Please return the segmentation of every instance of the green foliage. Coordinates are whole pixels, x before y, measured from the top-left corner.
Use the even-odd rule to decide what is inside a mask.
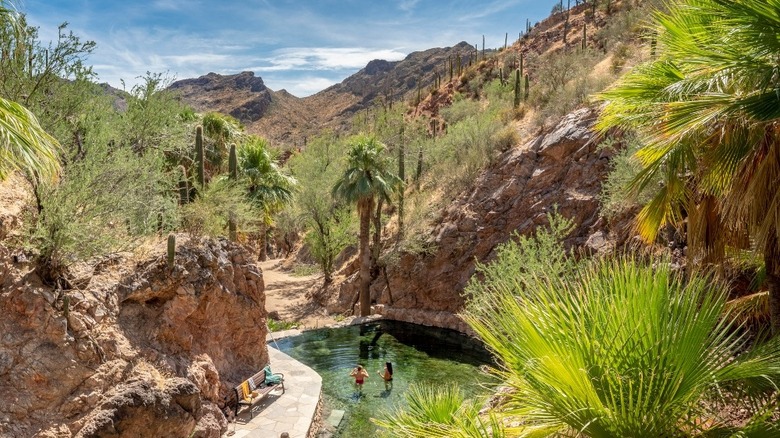
[[[552,53],[538,58],[534,75],[534,93],[530,95],[530,104],[537,109],[536,118],[537,123],[541,125],[549,121],[555,122],[561,117],[587,102],[589,96],[593,93],[603,89],[613,78],[602,76],[593,77],[590,73],[600,58],[599,54],[591,50],[583,51],[564,51]]]
[[[176,199],[170,189],[173,185],[164,172],[162,158],[157,154],[136,155],[127,148],[110,148],[91,145],[90,152],[80,161],[69,164],[67,173],[57,185],[41,191],[41,212],[33,228],[29,243],[37,250],[44,277],[52,281],[65,275],[68,267],[79,261],[84,261],[96,256],[132,248],[138,239],[162,229],[172,229],[177,224]]]
[[[282,331],[292,329],[299,327],[297,323],[293,321],[278,321],[274,319],[269,318],[266,320],[269,331],[274,332]]]
[[[403,410],[397,409],[393,412],[385,413],[378,419],[371,419],[374,423],[385,429],[383,436],[406,438],[428,437],[433,438],[502,438],[506,436],[503,425],[494,417],[481,418],[480,413],[481,405],[478,400],[467,399],[457,386],[434,387],[423,384],[418,384],[410,387],[409,391],[403,395],[409,408]]]
[[[300,189],[291,208],[286,212],[286,216],[297,219],[288,221],[287,227],[296,229],[301,225],[306,235],[306,242],[322,270],[326,281],[329,281],[333,268],[334,261],[345,246],[344,239],[354,242],[356,231],[356,224],[347,210],[337,199],[333,198],[330,192],[344,169],[343,157],[346,153],[346,144],[327,133],[310,140],[305,150],[301,153],[292,156],[289,163],[292,172],[299,183]]]
[[[251,201],[263,214],[263,220],[265,224],[270,225],[272,221],[271,216],[280,211],[293,200],[293,192],[298,182],[284,169],[280,168],[272,155],[267,140],[251,135],[238,151],[238,161],[240,169],[248,187],[248,196]]]
[[[45,129],[51,129],[50,125],[46,123],[49,119],[44,113],[53,95],[55,100],[60,89],[68,83],[62,79],[70,80],[94,76],[90,68],[84,66],[83,62],[94,49],[95,45],[93,41],[83,42],[71,32],[67,31],[67,22],[58,26],[58,35],[55,41],[46,46],[39,41],[37,28],[29,26],[25,16],[15,11],[12,3],[0,0],[0,51],[3,55],[0,59],[0,97],[18,102],[41,116]],[[65,114],[51,114],[57,118]]]
[[[616,154],[611,161],[611,169],[602,185],[600,195],[601,207],[600,214],[608,219],[618,216],[622,213],[639,207],[650,201],[654,195],[654,191],[662,182],[660,177],[656,177],[656,181],[637,191],[632,189],[632,183],[640,174],[643,168],[641,161],[637,158],[636,153],[642,146],[641,142],[636,136],[626,135],[619,144],[614,138],[608,138],[601,144],[599,148],[619,148]]]
[[[538,228],[532,236],[524,236],[514,233],[511,239],[495,248],[495,261],[488,264],[478,264],[476,269],[477,275],[471,279],[464,290],[464,294],[468,299],[468,307],[478,307],[493,298],[497,290],[513,290],[517,293],[527,289],[536,282],[539,276],[543,273],[552,277],[564,277],[572,272],[577,265],[576,260],[568,255],[563,245],[563,240],[572,230],[574,226],[573,221],[555,213],[548,213],[547,217],[549,225],[544,228]]]
[[[202,193],[192,202],[181,207],[182,226],[185,231],[196,236],[229,237],[229,224],[232,218],[235,222],[237,228],[245,232],[251,232],[257,230],[263,219],[254,205],[246,196],[246,186],[233,182],[226,178],[220,177],[210,183]]]
[[[309,221],[309,230],[306,235],[305,240],[309,247],[312,255],[317,262],[325,277],[326,282],[330,281],[334,268],[334,263],[339,254],[346,248],[355,243],[355,235],[356,223],[350,211],[346,207],[335,211],[331,214],[327,214],[322,217],[312,217]]]
[[[438,138],[434,141],[427,141],[424,147],[428,158],[427,163],[429,167],[425,173],[431,177],[427,180],[444,190],[450,198],[471,184],[481,170],[495,159],[499,153],[506,150],[508,146],[517,140],[511,129],[507,131],[496,112],[492,112],[489,107],[459,121],[449,125],[446,135]],[[509,102],[508,106],[511,110],[511,100],[501,100],[502,104]],[[502,95],[509,96],[508,92]]]
[[[479,305],[471,305],[463,316],[501,361],[497,373],[511,389],[505,401],[492,412],[517,426],[507,430],[514,436],[568,436],[576,434],[593,437],[656,436],[732,436],[743,428],[721,422],[725,419],[715,402],[728,390],[730,403],[758,416],[744,429],[776,435],[780,431],[764,413],[776,408],[776,398],[766,396],[780,381],[780,338],[751,349],[748,340],[735,322],[736,314],[726,309],[727,288],[696,275],[684,278],[672,271],[668,262],[649,265],[629,258],[597,260],[565,278],[541,270],[534,275],[490,280]]]
[[[59,143],[42,129],[34,115],[20,104],[0,98],[0,145],[0,180],[4,179],[12,172],[20,170],[44,179],[52,180],[58,175],[60,168],[58,159]]]
[[[166,89],[172,79],[162,74],[146,72],[142,82],[134,86],[126,97],[127,109],[121,115],[121,130],[119,135],[123,145],[130,145],[139,154],[151,149],[164,152],[169,159],[176,165],[187,162],[186,157],[192,157],[191,134],[191,124],[186,122],[188,115],[188,108],[181,103],[173,91]]]
[[[368,198],[372,199],[383,198],[386,202],[391,202],[390,196],[399,186],[400,182],[397,177],[389,171],[389,161],[384,154],[385,146],[374,137],[365,135],[356,135],[348,140],[349,148],[347,152],[347,166],[342,176],[334,185],[333,194],[350,203],[355,203]]]
[[[240,141],[244,138],[243,127],[239,121],[231,116],[215,112],[210,112],[203,115],[201,122],[204,136],[209,140],[204,146],[204,156],[206,160],[205,165],[209,174],[217,174],[224,169],[225,158],[228,157],[228,144],[232,141]]]

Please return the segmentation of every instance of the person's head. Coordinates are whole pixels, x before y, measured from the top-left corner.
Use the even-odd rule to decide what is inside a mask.
[[[289,438],[289,433],[287,432],[283,432],[282,434],[281,432],[280,438]]]
[[[363,368],[361,367],[363,366],[358,364],[356,367],[357,372],[358,371],[362,371]]]
[[[391,362],[386,362],[385,367],[390,375],[394,374],[393,373],[393,369],[392,364]]]

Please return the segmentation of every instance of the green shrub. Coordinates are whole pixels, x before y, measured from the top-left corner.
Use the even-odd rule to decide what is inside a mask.
[[[518,427],[512,429],[513,437],[544,430],[543,436],[637,437],[662,436],[737,436],[742,430],[761,436],[776,436],[780,431],[770,418],[777,401],[771,394],[780,382],[780,337],[753,349],[736,322],[736,314],[726,309],[727,288],[697,275],[682,279],[665,260],[652,266],[629,258],[598,260],[563,279],[555,273],[538,272],[536,277],[502,279],[486,287],[490,292],[479,306],[470,306],[464,317],[500,360],[498,374],[511,389],[503,404],[492,411]],[[747,426],[723,423],[726,419],[717,405],[725,393],[733,406],[755,416]]]
[[[573,222],[555,213],[547,214],[549,226],[538,229],[530,236],[523,236],[515,233],[510,240],[496,247],[494,261],[487,264],[477,264],[476,273],[464,290],[464,294],[467,299],[468,307],[479,311],[479,307],[490,300],[498,290],[511,289],[518,293],[534,284],[537,278],[542,275],[549,275],[553,277],[562,277],[570,274],[576,266],[575,260],[566,253],[562,240],[573,230]]]
[[[481,403],[477,400],[466,398],[462,391],[456,386],[434,387],[423,383],[411,386],[404,396],[409,409],[383,413],[381,419],[372,419],[373,422],[389,432],[389,436],[407,438],[429,437],[434,438],[464,438],[468,437],[483,438],[495,438],[504,437],[504,427],[493,417],[481,418],[480,413]]]
[[[263,214],[254,205],[246,195],[247,189],[245,185],[230,181],[225,176],[212,181],[200,195],[192,202],[181,207],[182,227],[185,231],[194,236],[228,237],[229,231],[229,221],[232,214],[238,230],[243,234],[257,231],[263,219]]]
[[[318,263],[327,283],[331,280],[331,276],[335,268],[334,263],[339,254],[346,248],[356,242],[355,223],[354,216],[348,208],[342,208],[321,218],[310,218],[309,229],[304,240],[308,245],[314,258]]]
[[[131,249],[139,238],[160,231],[174,229],[177,223],[176,200],[173,181],[169,181],[164,172],[161,156],[157,154],[136,155],[127,148],[91,148],[82,160],[70,164],[67,168],[67,173],[57,186],[41,191],[41,212],[36,221],[29,221],[33,226],[28,244],[38,255],[44,280],[54,281],[66,275],[67,268],[74,263],[109,253]]]
[[[649,183],[644,189],[637,194],[631,187],[631,183],[644,168],[635,155],[642,145],[641,141],[633,135],[628,134],[619,142],[613,138],[607,139],[598,147],[608,149],[619,149],[611,161],[611,169],[603,183],[599,197],[601,204],[600,215],[608,219],[618,216],[622,213],[646,204],[651,200],[656,189],[660,186],[661,176],[656,177],[656,181]]]

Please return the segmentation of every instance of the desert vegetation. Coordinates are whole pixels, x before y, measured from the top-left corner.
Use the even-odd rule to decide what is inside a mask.
[[[632,244],[595,257],[563,243],[576,224],[553,207],[534,234],[508,236],[477,269],[463,292],[461,316],[495,355],[499,388],[486,388],[484,400],[465,400],[457,388],[418,387],[405,395],[408,407],[375,419],[389,436],[420,437],[589,436],[777,436],[780,353],[780,165],[777,62],[778,0],[673,0],[669,2],[590,0],[556,4],[548,21],[526,27],[515,43],[498,50],[475,49],[469,58],[451,58],[437,69],[433,83],[397,100],[388,92],[338,130],[324,130],[300,147],[277,145],[245,130],[238,119],[215,112],[198,113],[178,99],[165,75],[148,72],[143,83],[128,90],[109,90],[96,83],[86,59],[95,46],[61,27],[58,40],[45,47],[23,16],[0,2],[0,142],[0,178],[21,174],[31,194],[23,224],[5,243],[32,257],[42,281],[60,290],[76,287],[71,270],[182,232],[193,237],[217,237],[248,245],[264,260],[269,249],[307,255],[322,273],[323,289],[338,281],[355,281],[359,316],[371,314],[371,285],[401,263],[403,257],[423,259],[438,250],[433,230],[447,208],[470,196],[478,180],[509,152],[544,132],[576,108],[598,107],[597,142],[611,169],[600,188],[601,218],[609,224],[629,219]],[[734,280],[749,277],[748,288]]]

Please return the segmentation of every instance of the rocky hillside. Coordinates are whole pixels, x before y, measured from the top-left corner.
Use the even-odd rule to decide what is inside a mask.
[[[409,54],[404,60],[393,62],[373,60],[364,68],[344,81],[314,95],[303,98],[295,97],[284,90],[272,91],[265,86],[262,79],[249,72],[225,76],[212,73],[197,78],[175,81],[169,88],[180,93],[182,99],[199,111],[217,111],[231,115],[243,123],[249,132],[258,134],[268,138],[275,144],[282,146],[301,146],[307,137],[314,135],[326,128],[338,129],[348,124],[355,113],[370,106],[379,99],[398,101],[413,97],[419,88],[426,91],[435,80],[437,75],[445,76],[448,59],[460,55],[465,63],[474,50],[468,43],[462,42],[453,47],[437,48]]]
[[[609,153],[597,149],[598,137],[591,129],[597,113],[590,109],[582,109],[570,114],[551,130],[504,154],[476,180],[473,189],[463,193],[442,213],[429,237],[436,251],[425,255],[403,254],[398,263],[388,267],[386,277],[380,276],[371,286],[372,301],[382,305],[382,313],[393,319],[466,331],[468,327],[455,315],[465,304],[460,294],[475,271],[475,262],[486,262],[492,258],[498,245],[508,240],[514,232],[528,234],[547,222],[547,216],[555,207],[562,216],[572,219],[576,227],[568,237],[567,246],[585,248],[591,252],[607,251],[624,236],[609,236],[608,224],[598,215],[600,187],[609,167]],[[340,312],[349,310],[357,294],[357,273],[353,273],[340,287],[336,298],[329,306],[331,311]]]
[[[468,326],[456,315],[464,306],[462,291],[475,272],[476,263],[487,263],[494,257],[496,248],[516,232],[522,235],[532,234],[537,227],[547,223],[547,214],[556,209],[563,216],[572,220],[575,227],[565,243],[568,247],[587,253],[604,252],[622,244],[629,236],[628,216],[609,224],[599,214],[599,193],[610,167],[611,152],[597,149],[600,138],[592,129],[598,109],[582,108],[570,113],[550,127],[528,135],[527,120],[510,122],[522,140],[483,171],[471,187],[454,199],[437,218],[433,228],[424,236],[435,249],[430,253],[416,254],[402,253],[398,262],[387,267],[386,275],[377,275],[371,285],[371,301],[379,305],[376,310],[393,319],[468,331]],[[524,53],[527,71],[533,77],[535,73],[533,65],[540,56],[563,48],[563,35],[567,33],[569,46],[576,47],[581,43],[582,27],[592,10],[588,4],[572,8],[567,25],[564,13],[555,14],[534,28],[532,32],[497,56],[480,63],[473,74],[496,79],[502,62],[514,59],[513,54]],[[320,296],[332,312],[350,312],[357,295],[357,276],[355,264],[347,265],[340,274],[347,276]],[[449,104],[455,92],[466,93],[463,81],[445,84],[438,92],[427,96],[415,110],[415,114],[436,117],[440,106]],[[609,22],[603,11],[599,11],[588,19],[588,26],[603,27]],[[625,2],[615,2],[613,12],[626,6]]]
[[[218,437],[228,429],[222,410],[231,387],[267,364],[265,297],[262,274],[246,250],[224,241],[185,242],[177,248],[174,269],[168,269],[161,245],[152,257],[139,263],[120,258],[109,258],[86,274],[79,290],[55,290],[41,284],[29,265],[0,245],[0,334],[0,437],[110,437],[119,436]]]

